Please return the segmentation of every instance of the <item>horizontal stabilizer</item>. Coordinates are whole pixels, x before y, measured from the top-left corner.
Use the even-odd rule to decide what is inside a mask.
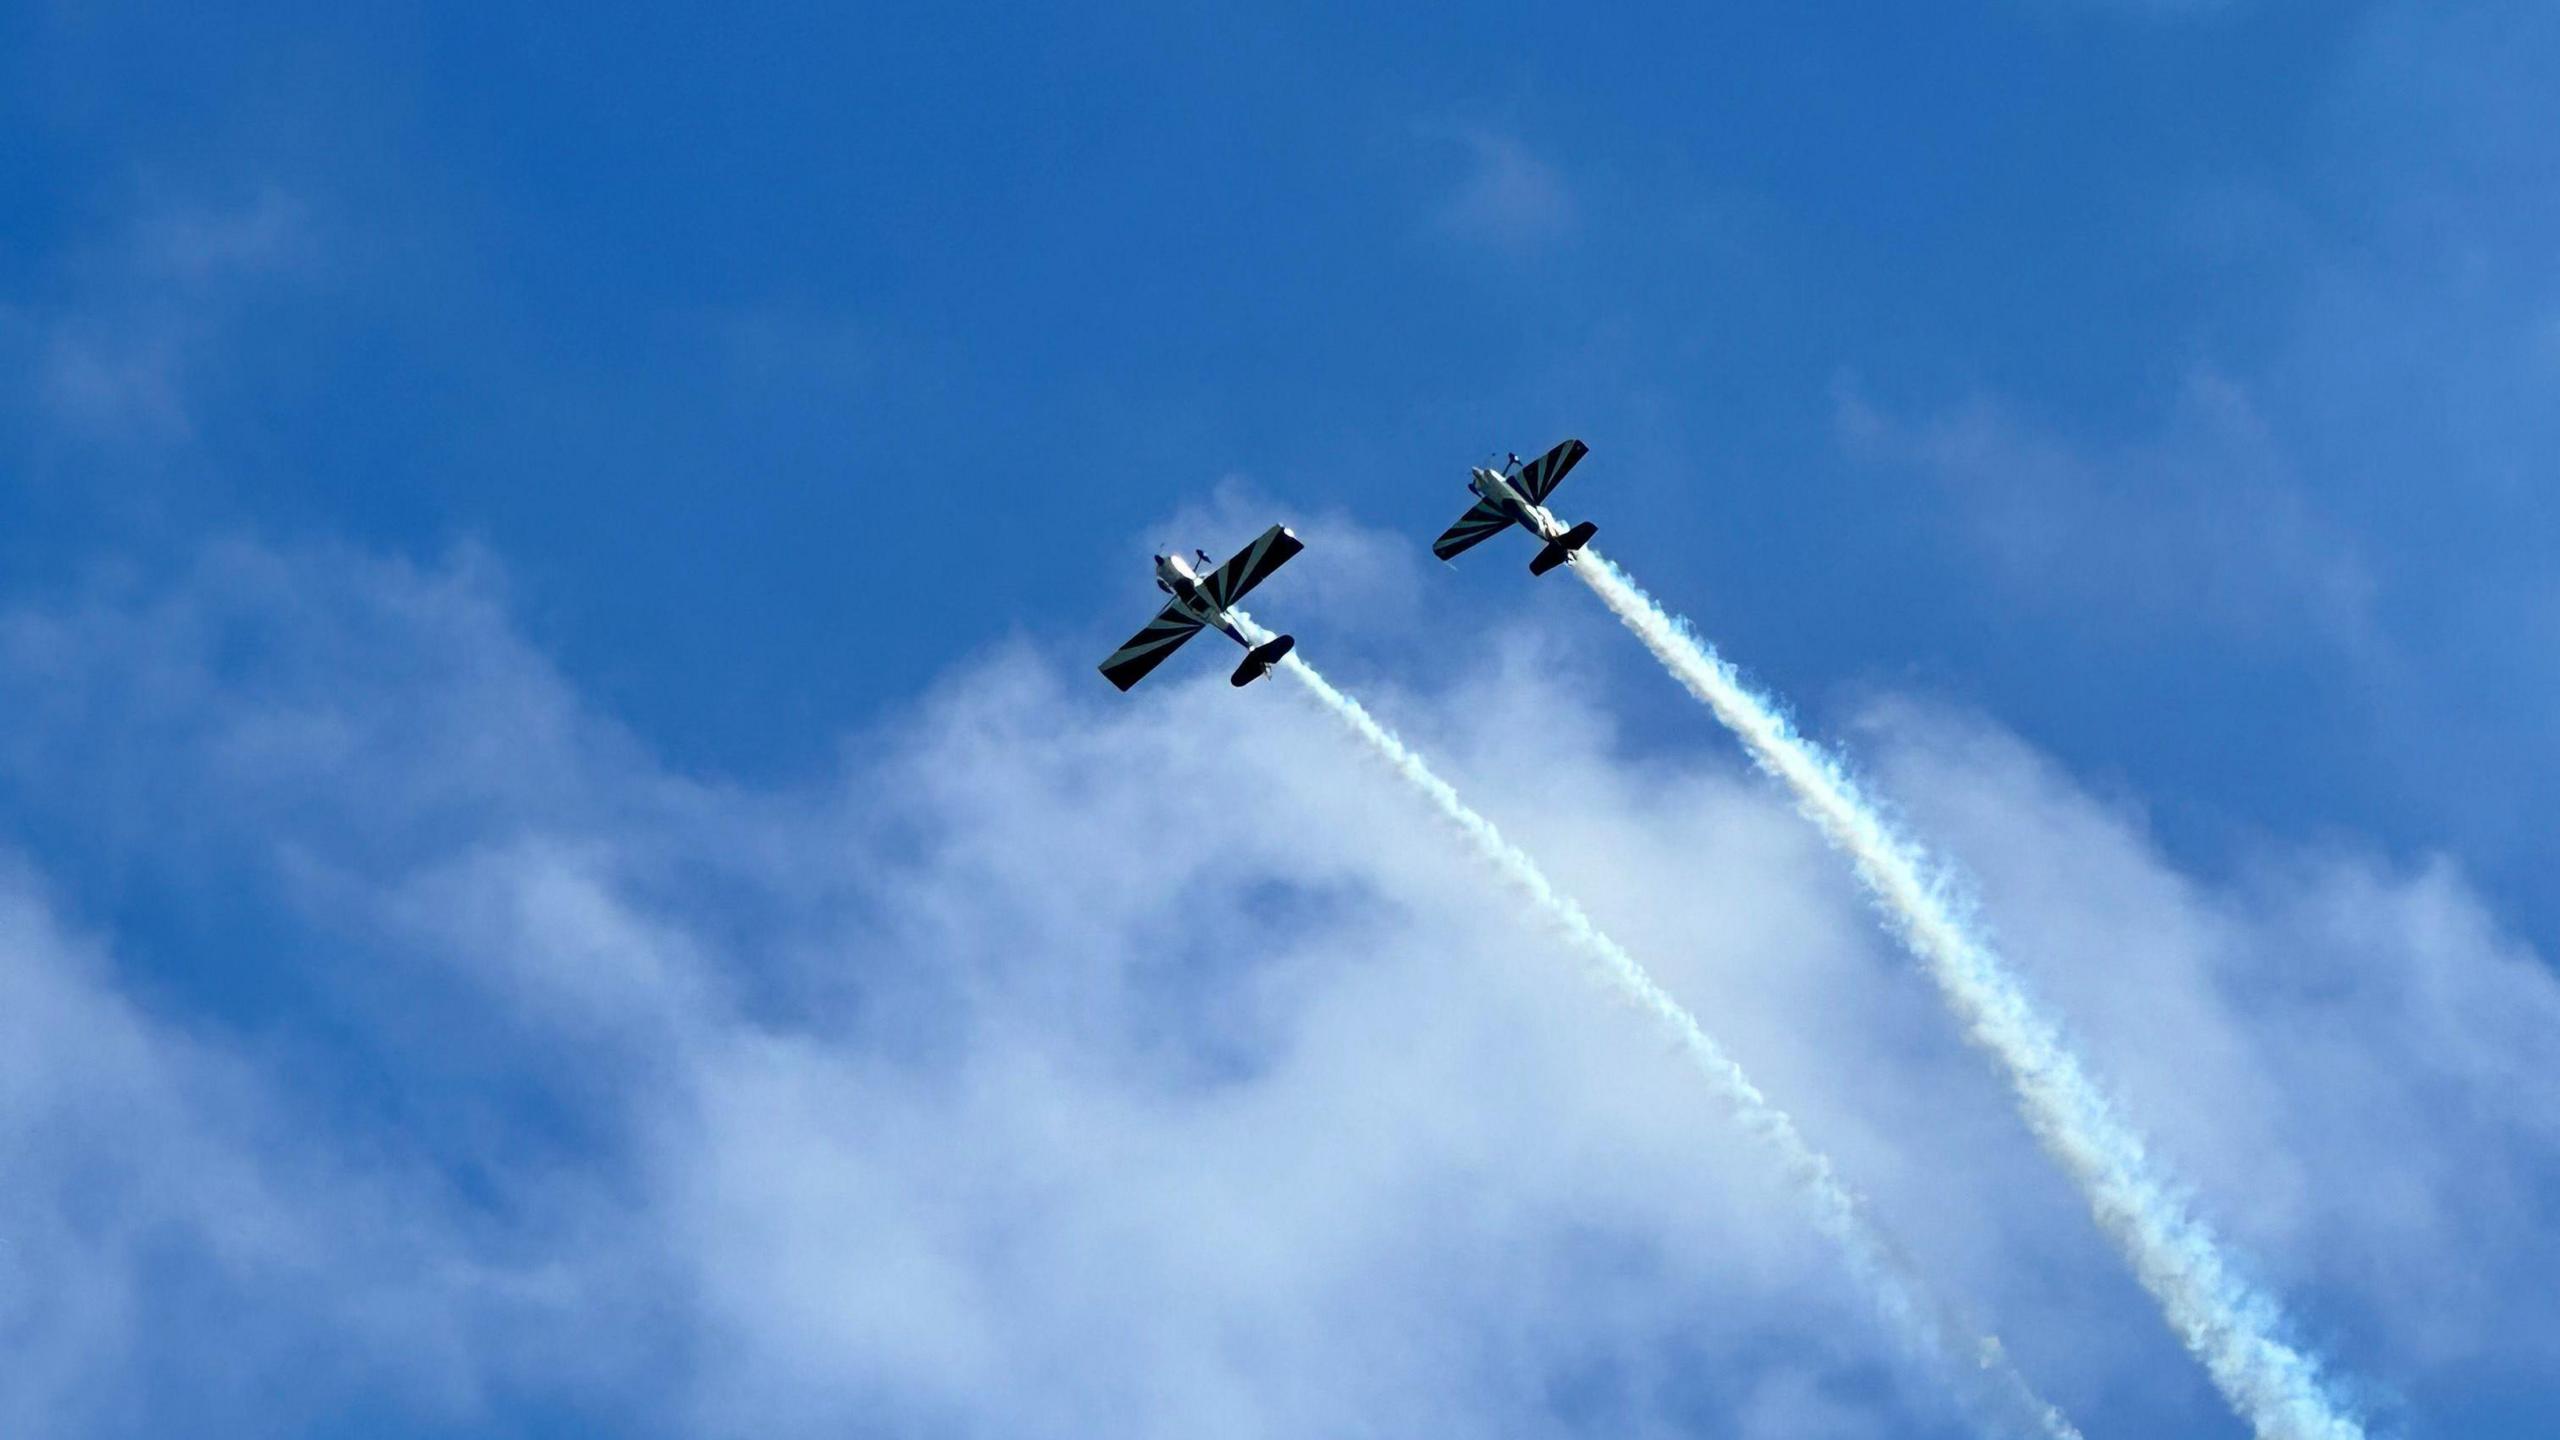
[[[1595,522],[1585,521],[1573,527],[1564,534],[1549,542],[1531,562],[1530,569],[1533,576],[1541,576],[1565,562],[1571,555],[1584,547],[1594,537],[1597,528]]]
[[[1231,685],[1242,687],[1263,676],[1294,648],[1294,638],[1284,634],[1260,646],[1250,650],[1231,678]]]

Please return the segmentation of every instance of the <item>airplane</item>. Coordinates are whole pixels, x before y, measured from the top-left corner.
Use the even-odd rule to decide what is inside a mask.
[[[1546,543],[1529,567],[1533,575],[1544,575],[1578,551],[1596,534],[1596,524],[1586,521],[1568,528],[1542,505],[1564,476],[1589,450],[1580,439],[1568,439],[1524,466],[1515,452],[1501,472],[1481,466],[1473,468],[1469,486],[1479,497],[1475,505],[1433,543],[1433,554],[1446,561],[1510,526],[1519,524]]]
[[[1206,551],[1197,551],[1200,569],[1178,556],[1155,555],[1157,586],[1172,598],[1149,624],[1098,666],[1102,674],[1124,693],[1203,627],[1214,627],[1248,650],[1230,682],[1239,688],[1268,673],[1294,647],[1293,637],[1283,634],[1256,647],[1232,613],[1234,603],[1302,550],[1304,545],[1283,525],[1273,525],[1243,550],[1210,571]]]

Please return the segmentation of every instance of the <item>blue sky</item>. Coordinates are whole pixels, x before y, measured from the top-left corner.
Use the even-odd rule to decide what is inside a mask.
[[[1933,1378],[1896,1355],[1734,1140],[1432,829],[1278,687],[1231,695],[1220,659],[1186,655],[1124,702],[1089,667],[1147,614],[1151,549],[1231,546],[1280,517],[1312,542],[1259,608],[1418,742],[1706,1013],[2088,1434],[2235,1433],[1825,854],[1582,592],[1525,577],[1526,543],[1430,563],[1473,460],[1578,434],[1594,446],[1558,506],[1851,754],[1973,875],[2006,946],[2389,1434],[2540,1434],[2553,1427],[2554,979],[2555,508],[2559,19],[2530,5],[1993,2],[1653,13],[1461,8],[559,7],[537,16],[308,5],[194,17],[99,5],[0,8],[0,855],[13,1066],[0,1071],[0,1331],[34,1358],[0,1377],[0,1431],[110,1436],[195,1417],[233,1434],[1377,1432],[1963,1434]]]

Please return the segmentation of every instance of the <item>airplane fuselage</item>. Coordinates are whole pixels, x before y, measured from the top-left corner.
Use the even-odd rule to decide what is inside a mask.
[[[1174,604],[1199,623],[1218,630],[1249,650],[1253,643],[1232,620],[1224,609],[1213,604],[1201,587],[1202,576],[1196,573],[1181,556],[1154,556],[1158,587],[1172,597]]]
[[[1511,478],[1498,471],[1477,466],[1471,473],[1470,486],[1484,500],[1544,540],[1551,541],[1564,534],[1567,528],[1547,509],[1530,501]]]

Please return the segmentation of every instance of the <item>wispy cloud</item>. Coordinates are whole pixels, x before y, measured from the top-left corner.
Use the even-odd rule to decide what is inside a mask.
[[[2375,643],[2375,581],[2355,535],[2325,518],[2242,388],[2208,371],[2191,376],[2163,433],[2130,443],[2075,443],[1986,396],[1917,420],[1893,417],[1845,381],[1835,395],[1835,431],[1850,455],[1867,463],[1917,473],[1949,500],[1958,533],[2024,600],[2070,608],[2093,625],[2174,623],[2251,640],[2311,634],[2354,652]]]
[[[144,206],[119,240],[57,258],[46,288],[0,307],[0,345],[16,351],[31,389],[0,397],[0,404],[33,406],[52,434],[128,452],[166,449],[196,437],[198,376],[233,316],[258,294],[309,276],[324,254],[309,206],[280,191],[264,190],[236,203],[208,205],[170,201]]]
[[[166,204],[144,211],[130,237],[133,271],[143,278],[205,283],[280,272],[317,263],[322,258],[312,209],[305,201],[272,187],[232,204]]]
[[[1523,256],[1543,250],[1571,236],[1579,221],[1576,202],[1563,174],[1517,137],[1495,130],[1461,125],[1425,129],[1438,152],[1458,162],[1435,211],[1435,224],[1447,236],[1503,254]]]
[[[113,853],[129,887],[205,872],[262,915],[261,962],[323,983],[258,1025],[303,1059],[214,1023],[139,1022],[134,998],[207,963],[147,924],[95,947],[82,993],[111,1043],[16,1046],[14,1253],[61,1256],[11,1292],[28,1314],[125,1293],[48,1366],[0,1375],[0,1411],[112,1386],[129,1418],[194,1414],[205,1376],[116,1358],[177,1353],[174,1271],[56,1245],[102,1155],[156,1156],[201,1223],[160,1235],[227,1272],[226,1325],[285,1339],[241,1358],[238,1383],[337,1414],[501,1413],[519,1393],[638,1424],[819,1432],[859,1419],[1050,1433],[1250,1433],[1445,1424],[1552,1434],[1823,1415],[1852,1433],[1950,1430],[1934,1381],[1895,1379],[1888,1344],[1748,1144],[1682,1104],[1683,1066],[1514,927],[1395,792],[1338,783],[1357,757],[1302,709],[1207,678],[1122,702],[1021,651],[990,656],[884,727],[852,737],[838,783],[773,793],[671,777],[521,640],[488,569],[233,547],[168,580],[15,611],[0,631],[0,677],[53,700],[0,721],[0,798],[32,831]],[[2267,872],[2208,882],[2172,868],[2129,819],[1995,729],[1889,709],[1871,746],[1930,826],[1966,853],[2018,954],[2076,957],[2032,975],[2286,1291],[2309,1296],[2352,1367],[2397,1383],[2526,1371],[2549,1360],[2529,1312],[2560,1267],[2531,1188],[2556,1151],[2537,1060],[2560,1025],[2552,980],[2442,867],[2411,875],[2354,855],[2267,856]],[[1507,831],[1546,837],[1559,877],[1662,968],[1956,1292],[1977,1298],[2045,1388],[2160,1427],[2198,1418],[2173,1360],[2130,1338],[2122,1280],[1971,1062],[1879,951],[1845,886],[1782,805],[1722,757],[1631,762],[1553,670],[1476,674],[1459,693],[1396,698]],[[158,1120],[63,1121],[133,1090],[95,1067],[148,1074]],[[580,1337],[555,1374],[509,1359],[533,1323]],[[318,1328],[337,1335],[344,1385],[289,1343]],[[231,1233],[293,1235],[285,1253],[235,1246]],[[342,1300],[395,1328],[332,1327]]]
[[[554,1299],[537,1263],[482,1250],[434,1166],[396,1141],[336,1147],[312,1132],[329,1107],[301,1104],[248,1039],[159,1017],[141,998],[153,989],[117,951],[66,924],[37,875],[15,855],[0,862],[0,1137],[11,1160],[0,1190],[0,1322],[14,1338],[12,1367],[0,1384],[0,1426],[26,1436],[104,1435],[178,1422],[212,1432],[296,1426],[376,1404],[427,1419],[468,1414],[484,1386],[515,1368],[487,1346],[540,1343]],[[216,1361],[205,1337],[221,1336]]]
[[[2279,1305],[2233,1268],[2222,1243],[2053,1021],[2020,984],[1948,869],[1895,824],[1834,755],[1802,735],[1775,702],[1743,681],[1736,669],[1593,550],[1575,561],[1575,572],[1746,748],[1760,767],[1793,794],[1802,813],[1850,863],[1888,926],[1923,965],[1968,1037],[2003,1068],[2030,1131],[2083,1192],[2093,1216],[2238,1413],[2263,1435],[2309,1440],[2361,1440],[2362,1426],[2338,1405],[2316,1355],[2297,1347]]]

